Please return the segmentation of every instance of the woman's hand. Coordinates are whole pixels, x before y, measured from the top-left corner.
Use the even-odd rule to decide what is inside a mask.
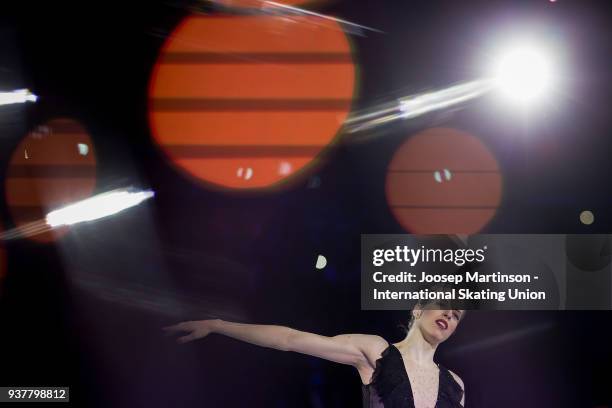
[[[181,344],[205,337],[213,332],[214,326],[217,320],[202,320],[198,321],[192,321],[182,322],[172,326],[168,326],[163,328],[167,335],[190,333],[188,334],[177,338],[177,342]]]

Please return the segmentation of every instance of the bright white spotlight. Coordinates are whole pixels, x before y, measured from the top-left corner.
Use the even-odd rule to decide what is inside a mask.
[[[498,60],[493,72],[495,85],[508,97],[516,102],[526,104],[538,99],[544,95],[551,87],[553,83],[553,76],[552,63],[548,56],[542,51],[530,46],[519,46],[512,49]]]
[[[130,189],[120,189],[100,194],[57,210],[50,212],[46,217],[46,223],[52,227],[75,224],[81,222],[94,220],[112,215],[138,204],[154,196],[154,192],[150,190],[144,191],[134,191]]]
[[[4,105],[20,103],[31,102],[36,102],[38,98],[37,96],[33,94],[27,89],[22,89],[8,92],[0,92],[0,105]]]

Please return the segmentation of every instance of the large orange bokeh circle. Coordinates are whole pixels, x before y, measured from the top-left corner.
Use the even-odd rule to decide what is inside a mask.
[[[424,131],[408,139],[396,152],[388,168],[386,183],[387,200],[393,214],[402,227],[411,233],[420,234],[441,234],[462,233],[469,234],[478,232],[493,218],[500,204],[502,191],[502,181],[497,161],[480,140],[469,134],[454,129],[442,128],[433,128]]]
[[[334,139],[348,114],[355,86],[355,70],[348,40],[339,25],[331,20],[314,17],[293,17],[289,20],[279,16],[193,16],[185,19],[164,45],[152,76],[150,87],[150,124],[154,139],[174,164],[195,178],[221,186],[240,189],[259,188],[271,186],[304,168]]]
[[[43,220],[48,212],[63,206],[89,197],[95,188],[96,172],[96,159],[92,140],[83,126],[76,121],[69,119],[55,119],[31,131],[18,145],[13,152],[9,164],[5,188],[6,201],[13,220],[17,228],[23,228],[34,221]],[[49,242],[65,233],[66,229],[60,229],[31,236],[31,239],[42,242]],[[24,228],[24,236],[28,236]]]

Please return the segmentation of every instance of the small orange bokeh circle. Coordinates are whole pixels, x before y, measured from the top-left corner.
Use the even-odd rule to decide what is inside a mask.
[[[95,188],[96,174],[96,159],[93,143],[85,128],[77,121],[70,119],[54,119],[32,130],[17,146],[12,154],[5,183],[5,194],[10,213],[17,228],[22,229],[23,235],[39,242],[49,242],[62,235],[67,230],[61,229],[30,236],[26,230],[26,226],[34,222],[43,220],[48,212],[63,206],[89,197]]]
[[[502,179],[496,159],[479,139],[467,133],[454,129],[446,128],[431,128],[411,137],[397,150],[388,168],[386,183],[387,202],[400,225],[410,233],[421,234],[445,234],[460,233],[469,234],[478,232],[493,218],[500,204],[502,191]]]

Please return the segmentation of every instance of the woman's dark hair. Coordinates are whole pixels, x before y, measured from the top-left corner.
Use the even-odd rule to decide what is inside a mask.
[[[434,303],[438,303],[440,309],[446,309],[451,307],[450,303],[443,301],[437,301],[428,301],[425,303],[421,302],[417,302],[411,311],[410,318],[406,324],[402,323],[398,325],[404,332],[405,335],[409,332],[413,325],[415,320],[416,320],[414,315],[412,312],[415,308],[419,307],[422,309],[429,305]],[[466,310],[463,310],[460,321],[464,319],[467,312]]]
[[[399,326],[404,332],[404,334],[407,334],[414,324],[415,318],[413,311],[418,308],[421,309],[425,309],[427,306],[435,304],[437,307],[433,309],[461,309],[463,308],[455,304],[455,302],[447,300],[437,300],[418,300],[413,307],[410,314],[410,318],[406,324],[400,323]],[[437,284],[430,285],[426,287],[430,292],[444,292],[448,291],[453,287],[449,284],[443,283],[435,283]],[[465,314],[465,312],[463,312],[462,319]]]
[[[427,301],[419,300],[413,307],[410,312],[410,317],[407,323],[406,324],[402,323],[401,322],[399,326],[404,332],[405,335],[409,332],[413,325],[415,320],[415,316],[413,312],[416,308],[424,309],[427,305],[438,302],[437,300]]]

